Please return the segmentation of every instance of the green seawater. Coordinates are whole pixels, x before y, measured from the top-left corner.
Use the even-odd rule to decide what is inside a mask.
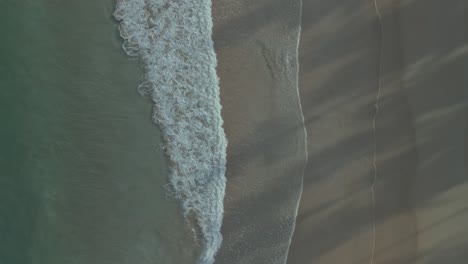
[[[175,201],[165,195],[162,187],[166,182],[168,167],[163,151],[158,148],[162,145],[160,131],[151,121],[151,103],[135,91],[142,73],[137,61],[129,59],[122,50],[116,23],[112,17],[114,1],[14,0],[0,0],[0,114],[1,118],[0,137],[0,264],[24,264],[189,263],[196,258],[196,249]]]

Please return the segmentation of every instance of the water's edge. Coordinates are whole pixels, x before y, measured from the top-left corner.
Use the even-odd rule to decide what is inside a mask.
[[[294,218],[293,231],[289,240],[289,243],[284,263],[286,264],[288,261],[289,249],[290,249],[296,226],[296,222],[299,210],[300,202],[302,197],[303,189],[303,184],[304,176],[308,162],[308,149],[307,142],[308,138],[307,131],[303,109],[301,100],[299,82],[299,72],[300,68],[299,59],[299,46],[301,37],[302,25],[302,18],[303,0],[299,0],[299,13],[298,20],[299,20],[296,49],[297,70],[296,73],[296,84],[297,98],[299,110],[301,117],[303,129],[304,137],[304,164],[302,170],[301,182],[299,194],[295,209]]]

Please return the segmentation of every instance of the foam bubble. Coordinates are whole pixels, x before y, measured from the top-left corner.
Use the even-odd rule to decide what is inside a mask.
[[[118,0],[114,16],[120,22],[119,29],[124,41],[123,48],[127,54],[140,58],[145,68],[144,80],[139,87],[140,92],[151,97],[154,102],[154,121],[158,123],[162,130],[166,144],[166,149],[171,162],[171,172],[169,178],[169,184],[174,194],[181,202],[185,218],[193,216],[202,239],[203,250],[198,263],[208,264],[214,262],[214,257],[221,244],[222,238],[220,230],[223,216],[223,201],[226,181],[225,177],[227,141],[222,126],[218,79],[216,73],[216,58],[211,37],[212,31],[211,0]]]

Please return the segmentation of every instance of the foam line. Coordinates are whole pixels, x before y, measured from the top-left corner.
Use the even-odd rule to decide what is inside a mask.
[[[120,22],[119,31],[124,40],[123,49],[131,56],[139,57],[145,68],[145,77],[139,88],[140,93],[151,97],[154,103],[153,119],[160,127],[163,133],[167,151],[171,164],[171,171],[169,177],[169,187],[182,204],[184,216],[195,226],[194,230],[202,245],[203,249],[198,264],[210,264],[214,262],[214,257],[222,242],[221,228],[223,216],[223,203],[226,181],[225,177],[227,141],[222,127],[221,108],[219,94],[219,82],[216,73],[216,57],[211,36],[212,32],[211,0],[117,0],[114,17]]]

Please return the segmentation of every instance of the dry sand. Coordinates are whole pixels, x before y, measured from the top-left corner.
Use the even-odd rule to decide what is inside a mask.
[[[467,82],[463,72],[466,68],[466,1],[413,0],[409,1],[378,1],[381,19],[380,23],[372,1],[356,1],[334,0],[330,1],[304,0],[300,52],[300,76],[299,81],[309,137],[308,146],[310,157],[304,181],[304,190],[288,262],[289,264],[382,263],[467,263],[468,227],[464,226],[468,219],[467,175],[465,170]],[[379,87],[381,91],[375,129],[372,125],[375,112],[374,105]],[[376,175],[373,167],[374,157],[374,135],[376,140]],[[372,184],[376,178],[374,190],[375,204],[372,203]]]

